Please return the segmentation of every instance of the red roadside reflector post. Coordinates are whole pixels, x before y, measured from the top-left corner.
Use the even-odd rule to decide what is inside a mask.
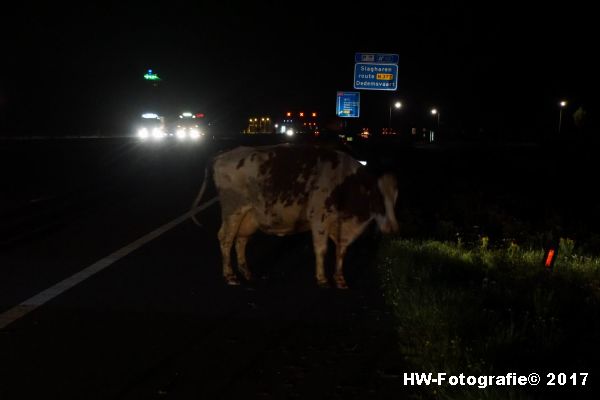
[[[544,266],[548,269],[552,269],[555,260],[557,255],[557,250],[553,248],[549,248],[545,253],[544,260]]]

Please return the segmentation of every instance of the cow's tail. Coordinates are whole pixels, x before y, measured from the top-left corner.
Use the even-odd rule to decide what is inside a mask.
[[[191,207],[191,218],[196,225],[201,226],[201,225],[196,216],[199,211],[201,211],[197,209],[209,205],[219,199],[217,198],[213,199],[201,205],[199,204],[206,190],[208,181],[209,173],[208,175],[209,170],[208,165],[205,169],[204,179],[199,192]]]

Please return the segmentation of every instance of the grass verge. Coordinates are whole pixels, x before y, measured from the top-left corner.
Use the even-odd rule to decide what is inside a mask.
[[[449,374],[482,375],[505,375],[510,372],[526,374],[537,371],[545,382],[547,373],[571,373],[590,372],[586,388],[575,388],[571,385],[537,388],[515,387],[511,388],[492,386],[483,389],[445,385],[428,388],[422,393],[424,397],[447,398],[530,398],[549,389],[553,395],[580,389],[586,395],[592,388],[593,370],[600,354],[600,259],[569,254],[573,247],[569,241],[561,241],[562,256],[558,258],[552,271],[543,267],[543,250],[526,250],[513,245],[503,249],[489,249],[485,240],[479,247],[465,248],[459,244],[432,241],[390,240],[380,250],[378,263],[387,302],[393,309],[398,325],[400,348],[415,372],[445,372]]]

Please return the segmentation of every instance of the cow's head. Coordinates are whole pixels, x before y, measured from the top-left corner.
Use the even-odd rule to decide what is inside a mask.
[[[390,233],[397,232],[399,228],[394,209],[398,194],[397,181],[393,175],[385,174],[378,179],[378,188],[382,195],[383,199],[385,214],[376,214],[375,218],[380,230],[384,233]]]

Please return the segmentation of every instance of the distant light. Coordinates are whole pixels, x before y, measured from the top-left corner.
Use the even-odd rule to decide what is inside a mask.
[[[275,129],[279,128],[279,124],[276,124],[274,125]]]
[[[435,108],[431,110],[431,114],[433,115],[437,114],[438,110],[437,112],[437,108],[436,110]]]
[[[294,135],[294,131],[292,129],[288,129],[286,132],[287,137],[288,136],[292,136]]]
[[[300,112],[299,115],[300,117],[304,117],[304,112]]]
[[[183,115],[181,116],[186,117],[191,117],[194,115],[190,112],[185,112],[181,114]]]
[[[285,125],[282,125],[281,128],[280,132],[282,133],[286,133],[287,130]]]
[[[286,115],[287,117],[291,117],[292,115],[292,113],[291,112],[287,112]]]
[[[567,104],[567,102],[563,100],[564,101],[562,101],[559,103],[560,107],[565,107]]]
[[[394,107],[398,109],[402,107],[402,103],[398,101],[396,103],[395,101]]]
[[[153,113],[144,113],[143,115],[142,113],[142,118],[147,119],[159,119],[159,116],[157,114]]]
[[[159,76],[156,74],[152,72],[152,69],[148,69],[148,72],[144,75],[144,79],[154,81],[159,81],[161,80]]]
[[[316,111],[315,113],[314,111],[312,114],[312,117],[316,117],[317,115]]]
[[[368,165],[367,164],[367,161],[360,161],[358,162],[364,166]]]

